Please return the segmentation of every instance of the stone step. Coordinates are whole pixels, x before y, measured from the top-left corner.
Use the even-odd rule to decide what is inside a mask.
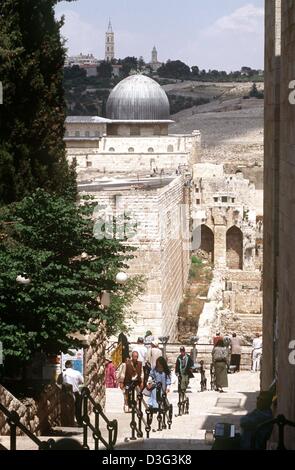
[[[124,404],[124,399],[122,390],[119,388],[107,388],[106,391],[106,399],[105,410],[106,414],[111,413],[122,413]]]

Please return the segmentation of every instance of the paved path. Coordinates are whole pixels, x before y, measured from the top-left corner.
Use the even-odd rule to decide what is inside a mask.
[[[195,378],[191,380],[188,394],[190,401],[190,414],[179,417],[173,417],[172,429],[159,432],[151,432],[150,439],[141,439],[127,442],[131,435],[130,424],[131,415],[123,413],[123,405],[122,392],[118,389],[107,389],[106,413],[109,419],[117,419],[119,424],[117,447],[121,449],[174,450],[210,449],[204,442],[205,430],[212,430],[217,422],[223,422],[235,424],[238,428],[240,417],[247,412],[255,408],[256,398],[259,388],[259,373],[241,372],[229,376],[229,388],[225,390],[225,394],[212,391],[200,392],[200,375],[196,373]],[[174,416],[177,412],[177,406],[178,396],[175,383],[168,397],[174,408]],[[17,438],[18,449],[32,449],[37,448],[26,438]],[[0,444],[7,445],[9,437],[0,437]],[[82,435],[77,429],[74,437],[82,441]],[[153,428],[157,428],[157,423],[154,417]],[[103,429],[103,435],[108,435]],[[209,384],[208,370],[207,379]]]

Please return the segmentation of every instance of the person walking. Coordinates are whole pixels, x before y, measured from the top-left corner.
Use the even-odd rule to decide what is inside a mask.
[[[110,357],[106,357],[105,360],[105,387],[108,388],[117,388],[116,370],[114,365],[112,362],[112,358]]]
[[[127,358],[128,360],[129,358],[129,344],[127,336],[122,332],[121,332],[118,337],[118,345],[121,344],[122,350],[122,361],[120,362],[125,363]]]
[[[143,369],[144,373],[144,387],[146,384],[146,382],[148,378],[150,368],[146,365],[147,359],[148,348],[144,345],[144,338],[140,337],[139,337],[137,341],[137,345],[133,348],[133,352],[137,352],[138,354],[138,359],[142,364]]]
[[[212,350],[212,361],[214,366],[216,386],[216,391],[223,392],[223,388],[228,386],[228,374],[227,374],[229,362],[228,352],[228,348],[225,347],[223,340],[219,340]]]
[[[149,330],[148,330],[145,335],[144,339],[144,343],[147,347],[151,345],[151,344],[154,339],[154,337],[151,331]]]
[[[171,373],[165,358],[161,356],[157,358],[156,363],[154,368],[152,368],[147,382],[147,390],[151,390],[151,394],[148,401],[148,406],[150,406],[153,410],[157,410],[159,407],[159,399],[161,399],[164,393],[168,394],[170,390],[169,387],[171,384]]]
[[[178,387],[180,392],[184,395],[186,392],[187,388],[189,384],[189,379],[194,377],[193,376],[192,369],[194,365],[192,359],[189,354],[186,353],[185,347],[182,346],[180,349],[180,354],[177,359],[176,362],[175,369],[175,373],[178,377],[179,385]]]
[[[216,334],[213,338],[213,346],[217,346],[215,345],[217,344],[219,340],[223,340],[223,338],[220,333],[221,332],[216,332]]]
[[[241,347],[242,343],[240,338],[235,333],[232,334],[231,343],[231,354],[230,365],[235,366],[236,368],[236,372],[240,371],[241,351]]]
[[[259,371],[260,371],[260,365],[262,353],[262,336],[258,333],[256,333],[256,336],[253,341],[252,348],[252,372]]]
[[[127,412],[129,411],[128,400],[128,389],[132,386],[139,386],[142,390],[143,386],[143,371],[142,362],[139,361],[138,352],[133,350],[131,359],[127,359],[125,363],[122,365],[122,369],[120,373],[119,381],[120,387],[123,391],[124,395],[124,411]]]
[[[74,398],[75,402],[75,413],[76,421],[78,425],[82,425],[81,410],[81,397],[80,386],[84,384],[84,379],[81,373],[73,368],[73,363],[68,359],[65,363],[65,369],[61,375],[62,384],[71,385]]]
[[[151,348],[148,350],[147,357],[147,362],[150,366],[150,369],[154,369],[156,367],[156,363],[157,359],[163,355],[162,352],[163,351],[159,348],[159,344],[157,340],[153,340],[151,344]]]

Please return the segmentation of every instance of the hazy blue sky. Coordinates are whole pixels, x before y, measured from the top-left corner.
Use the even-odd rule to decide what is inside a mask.
[[[61,2],[56,10],[58,16],[64,14],[67,20],[62,33],[68,40],[69,54],[86,53],[93,53],[99,58],[104,58],[104,36],[110,16],[112,21],[116,42],[116,58],[122,58],[128,55],[137,57],[141,55],[149,61],[152,48],[156,44],[160,61],[180,59],[191,65],[197,65],[202,68],[236,70],[245,65],[263,69],[264,31],[264,0],[116,0],[78,0],[71,3]]]

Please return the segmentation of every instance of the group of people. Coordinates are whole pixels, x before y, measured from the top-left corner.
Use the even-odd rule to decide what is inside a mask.
[[[122,356],[122,363],[117,371],[109,356],[106,361],[105,378],[105,386],[111,388],[120,386],[124,394],[124,411],[129,412],[128,395],[131,386],[138,387],[146,397],[148,406],[153,410],[157,410],[159,406],[159,397],[169,393],[173,378],[172,373],[169,367],[157,340],[153,336],[151,331],[147,331],[144,338],[140,336],[130,355],[128,339],[124,333],[119,334],[118,343]],[[175,365],[175,374],[178,378],[179,388],[184,394],[186,390],[192,373],[193,362],[189,354],[187,354],[184,347],[180,347],[180,352]]]
[[[231,365],[234,366],[235,373],[240,371],[241,354],[242,350],[242,340],[234,332],[231,337],[227,334],[223,336],[218,331],[213,338],[212,364],[214,368],[216,391],[223,392],[223,387],[228,387],[228,379],[227,375]],[[257,332],[252,344],[252,352],[251,356],[252,364],[251,370],[254,372],[259,371],[261,366],[262,348],[262,336]]]

